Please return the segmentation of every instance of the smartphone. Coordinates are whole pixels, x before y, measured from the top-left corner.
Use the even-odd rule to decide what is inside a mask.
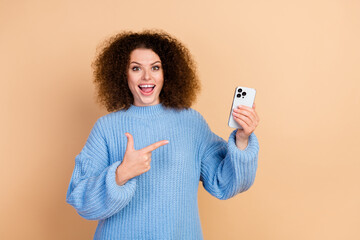
[[[256,91],[255,89],[251,88],[243,87],[240,86],[236,87],[232,105],[231,109],[228,123],[229,127],[242,129],[241,125],[240,125],[235,121],[232,112],[233,114],[233,109],[240,105],[244,105],[250,107],[252,107],[255,99]]]

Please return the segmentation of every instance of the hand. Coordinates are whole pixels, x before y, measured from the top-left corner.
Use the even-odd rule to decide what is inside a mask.
[[[252,108],[245,106],[241,105],[234,109],[233,112],[234,120],[244,129],[238,129],[236,133],[236,143],[237,147],[241,149],[245,149],[248,143],[248,139],[251,134],[255,130],[258,125],[260,120],[256,111],[255,110],[255,103],[254,103]]]
[[[126,183],[130,179],[134,177],[142,174],[150,170],[151,154],[154,150],[164,145],[168,144],[169,141],[165,140],[160,141],[152,144],[142,149],[138,150],[134,150],[134,141],[132,135],[129,133],[124,133],[127,137],[128,143],[127,141],[127,146],[122,163],[118,167],[116,171],[116,181],[118,185],[122,185]]]

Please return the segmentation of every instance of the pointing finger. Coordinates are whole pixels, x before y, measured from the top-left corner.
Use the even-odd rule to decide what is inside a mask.
[[[169,141],[167,140],[164,140],[157,142],[150,145],[142,149],[142,151],[146,152],[150,152],[153,151],[158,148],[169,143]]]
[[[254,110],[254,106],[252,107],[251,107],[244,105],[240,105],[239,104],[238,109],[242,109],[250,111],[253,111]]]

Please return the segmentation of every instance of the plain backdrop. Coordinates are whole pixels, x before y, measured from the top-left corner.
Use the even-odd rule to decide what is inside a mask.
[[[96,103],[91,64],[102,41],[122,30],[162,29],[175,36],[189,48],[197,64],[202,84],[202,91],[193,107],[203,115],[214,132],[226,140],[232,130],[227,125],[234,89],[239,85],[257,89],[256,104],[261,121],[255,132],[260,142],[259,165],[255,183],[249,190],[226,201],[221,201],[208,194],[200,183],[198,196],[201,221],[205,239],[245,240],[360,239],[360,150],[360,126],[359,96],[360,84],[360,0],[270,0],[258,1],[229,0],[215,1],[197,0],[124,1],[120,0],[84,1],[75,0],[61,1],[44,0],[20,1],[0,0],[0,153],[0,239],[35,239],[39,240],[92,239],[97,222],[83,219],[64,200],[74,165],[75,156],[80,152],[96,120],[108,112]]]

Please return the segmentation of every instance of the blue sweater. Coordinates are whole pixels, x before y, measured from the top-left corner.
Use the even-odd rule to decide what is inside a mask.
[[[203,117],[193,109],[178,110],[166,108],[161,104],[151,106],[141,107],[132,105],[128,110],[122,110],[105,115],[97,120],[82,150],[75,158],[75,165],[67,193],[66,202],[70,204],[75,208],[79,215],[87,220],[99,220],[94,239],[119,240],[171,239],[198,240],[203,238],[199,216],[197,196],[199,180],[209,193],[219,199],[228,199],[246,190],[253,184],[256,172],[259,146],[255,135],[251,133],[247,148],[243,150],[238,149],[235,144],[235,130],[231,133],[228,143],[212,132]],[[151,158],[151,170],[131,179],[121,186],[117,185],[115,178],[115,171],[121,162],[125,152],[127,144],[126,132],[132,133],[134,140],[134,146],[136,151],[160,140],[169,140],[169,143],[153,151]]]

